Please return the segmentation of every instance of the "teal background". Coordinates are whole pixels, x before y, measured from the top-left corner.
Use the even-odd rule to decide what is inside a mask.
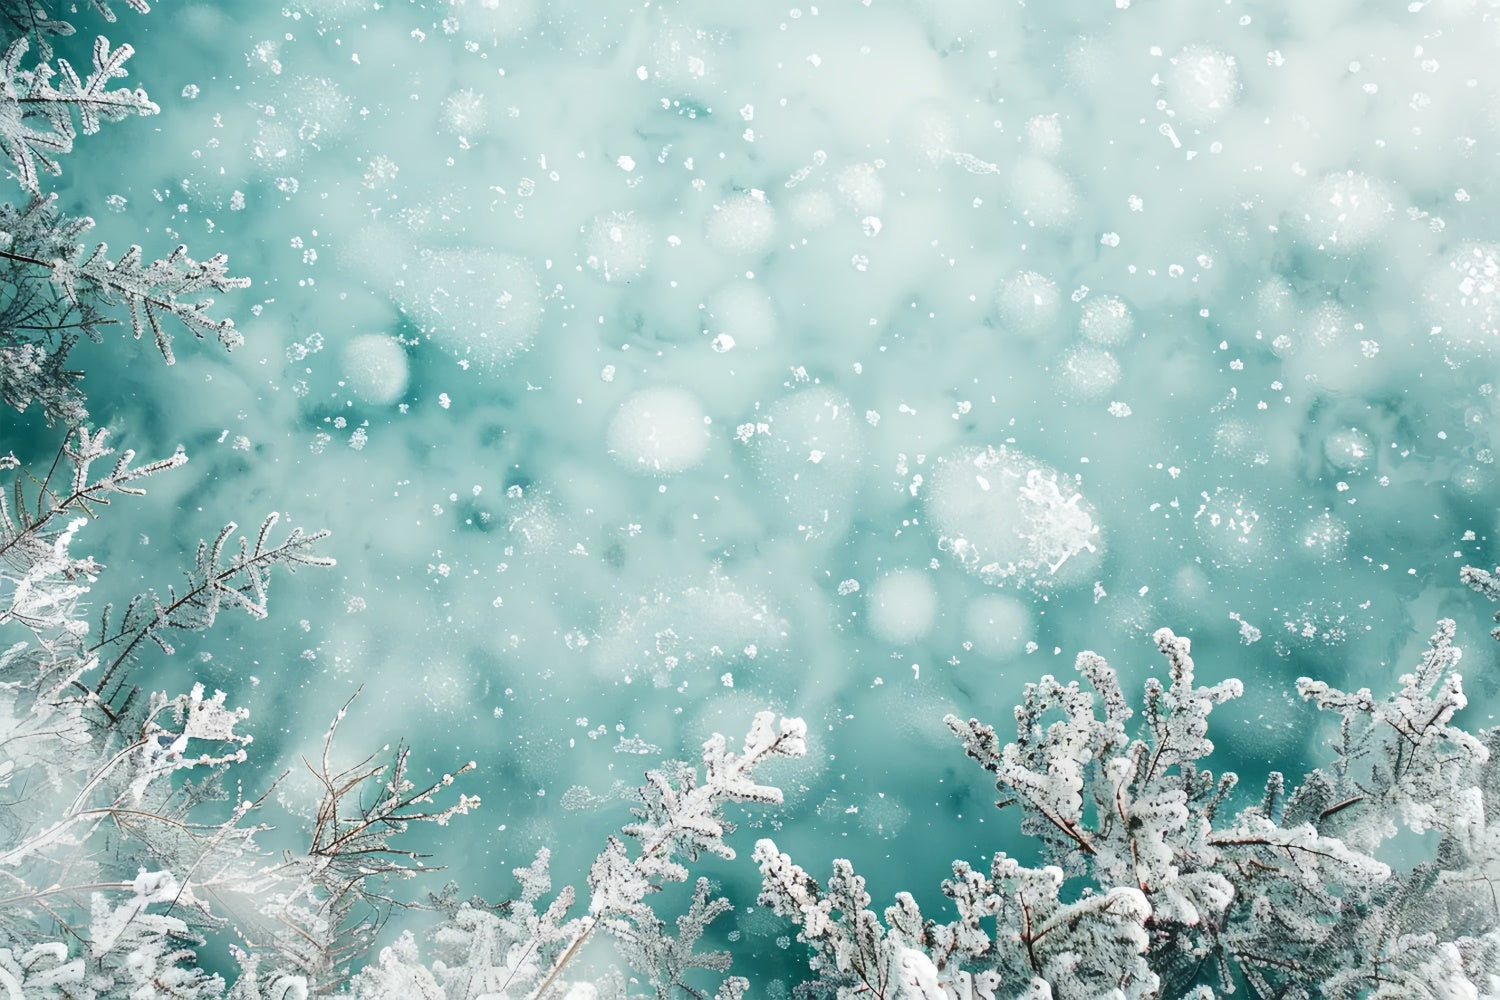
[[[940,723],[945,712],[988,719],[1005,735],[1022,686],[1092,648],[1108,656],[1131,691],[1164,668],[1149,639],[1163,625],[1192,638],[1202,681],[1241,677],[1247,696],[1214,712],[1215,766],[1240,769],[1248,798],[1271,767],[1297,774],[1325,759],[1326,726],[1292,692],[1299,675],[1390,691],[1441,615],[1459,619],[1470,728],[1493,724],[1498,676],[1483,600],[1457,586],[1461,564],[1495,565],[1498,291],[1496,284],[1500,11],[1493,3],[863,2],[809,4],[302,1],[168,4],[103,30],[139,49],[131,69],[163,114],[107,127],[64,162],[63,207],[93,215],[110,245],[225,253],[254,286],[219,303],[247,338],[233,355],[179,337],[175,369],[118,333],[78,353],[93,416],[148,459],[185,444],[192,461],[79,537],[108,567],[98,602],[173,583],[197,541],[231,518],[251,528],[273,509],[309,529],[327,527],[338,568],[277,578],[268,622],[230,620],[142,669],[162,686],[196,675],[251,708],[256,767],[295,816],[313,793],[300,764],[343,701],[363,687],[341,739],[349,757],[406,738],[435,775],[473,758],[483,810],[434,833],[433,851],[466,890],[500,898],[539,845],[553,847],[555,880],[579,884],[645,766],[694,750],[714,730],[738,736],[763,706],[808,720],[811,755],[776,772],[787,804],[744,814],[737,862],[706,867],[735,899],[740,970],[769,988],[785,925],[755,910],[750,844],[768,833],[814,874],[850,856],[882,905],[901,888],[934,909],[952,858],[1028,853],[989,784]],[[945,539],[995,525],[983,502],[955,522],[935,496],[966,451],[991,446],[1028,456],[1081,492],[1099,529],[1097,552],[1014,582],[967,572]],[[686,392],[689,417],[661,417],[658,452],[689,467],[641,472],[610,427],[637,392]],[[354,337],[398,336],[410,381],[389,403],[360,398]],[[30,463],[50,462],[58,432],[7,414],[5,444]],[[1107,296],[1129,308],[1115,343],[1081,322]],[[1346,460],[1351,428],[1367,454]]]

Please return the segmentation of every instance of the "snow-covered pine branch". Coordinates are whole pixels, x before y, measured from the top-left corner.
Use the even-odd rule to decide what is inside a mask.
[[[756,716],[740,752],[731,752],[724,737],[716,733],[702,747],[703,782],[699,783],[694,768],[681,766],[648,772],[646,783],[638,790],[641,804],[632,810],[637,820],[623,828],[623,834],[638,844],[633,858],[622,840],[612,837],[594,863],[589,876],[590,903],[587,916],[579,921],[566,947],[556,956],[543,979],[526,993],[533,1000],[542,1000],[596,930],[601,929],[627,942],[626,957],[665,963],[642,969],[655,984],[680,979],[682,948],[663,942],[664,924],[644,900],[667,882],[685,881],[689,875],[676,857],[693,860],[706,851],[732,860],[736,853],[722,838],[733,828],[722,813],[725,805],[732,802],[780,803],[780,790],[754,781],[754,770],[775,757],[798,757],[806,753],[805,725],[801,719],[783,718],[777,723],[775,713],[761,712]],[[721,910],[707,902],[698,912],[705,921]],[[731,983],[723,997],[735,996],[740,987]]]
[[[69,21],[54,17],[46,8],[45,0],[0,0],[0,21],[10,26],[4,33],[12,37],[28,37],[36,45],[41,59],[51,59],[50,37],[71,37],[77,29]],[[108,0],[88,0],[90,7],[107,23],[116,23],[117,17]],[[148,0],[122,0],[128,8],[140,14],[150,13]],[[77,5],[71,5],[73,13],[77,12]]]
[[[118,619],[113,618],[112,607],[106,606],[100,618],[97,637],[88,651],[99,656],[104,668],[90,690],[105,706],[113,703],[124,686],[120,671],[133,661],[148,640],[169,656],[175,651],[168,637],[172,631],[201,631],[212,626],[223,606],[239,607],[255,618],[264,618],[272,568],[281,567],[292,573],[300,566],[333,566],[333,559],[316,554],[315,547],[329,533],[325,530],[308,533],[299,527],[291,530],[277,543],[270,536],[281,515],[272,512],[262,523],[253,542],[241,535],[237,552],[230,554],[226,547],[239,528],[233,521],[225,525],[213,541],[200,540],[193,570],[187,571],[184,589],[169,587],[165,596],[150,590],[134,596]]]
[[[216,319],[208,314],[215,300],[204,293],[222,293],[248,287],[249,279],[228,274],[228,257],[221,253],[200,261],[188,255],[186,246],[180,244],[165,258],[147,260],[141,247],[133,245],[117,258],[112,258],[105,243],[89,246],[78,239],[94,227],[92,218],[70,218],[57,211],[55,195],[35,194],[25,207],[0,206],[0,258],[12,264],[12,281],[19,285],[26,280],[23,268],[36,269],[57,293],[56,316],[37,315],[28,326],[41,331],[68,323],[97,341],[100,327],[107,322],[97,305],[124,305],[130,314],[133,335],[139,340],[148,327],[167,364],[175,363],[170,336],[161,322],[171,316],[199,338],[213,335],[229,350],[243,342],[231,319]]]
[[[1500,567],[1493,573],[1478,567],[1466,566],[1460,570],[1460,581],[1493,602],[1500,602],[1500,575]],[[1493,638],[1500,640],[1500,626],[1490,631]],[[1494,616],[1496,621],[1500,623],[1500,610]]]
[[[1156,997],[1160,981],[1147,962],[1151,908],[1140,890],[1121,886],[1066,902],[1060,895],[1065,875],[1058,867],[1028,868],[1002,852],[996,853],[987,876],[958,861],[942,892],[955,902],[960,918],[946,925],[924,918],[911,894],[901,893],[881,917],[872,910],[865,882],[845,859],[836,859],[825,889],[767,839],[758,842],[755,855],[762,873],[761,904],[799,925],[798,937],[813,948],[816,980],[807,984],[808,995],[846,1000],[869,997],[891,1000],[966,1000],[970,998],[1087,997],[1110,995],[1135,998]]]
[[[1213,748],[1206,724],[1214,706],[1243,693],[1237,680],[1200,687],[1187,640],[1163,628],[1153,638],[1170,667],[1170,682],[1147,681],[1138,736],[1125,729],[1133,716],[1106,661],[1087,651],[1074,664],[1089,687],[1048,676],[1024,689],[1015,742],[1002,746],[993,729],[975,720],[946,719],[970,757],[995,776],[1002,807],[1018,801],[1050,864],[1032,869],[997,851],[987,874],[960,861],[941,889],[957,913],[948,924],[925,917],[909,892],[878,915],[850,863],[838,860],[825,888],[766,839],[757,845],[764,905],[798,925],[817,979],[801,987],[811,997],[943,1000],[1120,997],[1210,997],[1243,988],[1253,997],[1322,996],[1440,997],[1488,995],[1500,981],[1500,833],[1487,819],[1500,811],[1499,728],[1473,736],[1454,721],[1464,702],[1452,621],[1441,621],[1418,668],[1400,678],[1401,690],[1383,700],[1304,679],[1298,685],[1305,698],[1344,717],[1333,768],[1313,771],[1294,789],[1273,773],[1258,804],[1224,817],[1238,777],[1200,769]],[[1400,821],[1411,832],[1438,831],[1437,855],[1412,867],[1375,856]]]
[[[39,171],[57,175],[62,171],[55,158],[72,150],[77,133],[90,134],[98,131],[102,122],[156,114],[160,110],[141,87],[109,89],[109,81],[128,75],[125,64],[135,51],[129,44],[112,48],[104,36],[97,37],[92,53],[92,70],[81,76],[67,60],[59,59],[55,67],[45,59],[28,69],[21,64],[31,47],[29,37],[15,38],[0,57],[0,150],[11,160],[17,179],[23,189],[34,194],[40,193]]]

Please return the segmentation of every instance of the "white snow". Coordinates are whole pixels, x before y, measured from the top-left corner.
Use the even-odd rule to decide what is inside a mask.
[[[869,163],[860,163],[845,168],[835,177],[835,188],[841,201],[854,213],[861,216],[879,213],[885,202],[885,189],[874,165]]]
[[[1425,295],[1434,324],[1431,334],[1452,349],[1473,353],[1488,352],[1500,346],[1500,243],[1470,243],[1462,247],[1445,261],[1432,268],[1424,282]]]
[[[1349,170],[1327,174],[1311,188],[1303,201],[1297,227],[1303,239],[1331,253],[1350,253],[1368,246],[1383,234],[1395,215],[1393,196],[1389,187],[1365,174]]]
[[[1035,271],[1024,271],[1002,280],[995,291],[995,306],[1003,328],[1007,331],[1030,335],[1037,334],[1055,322],[1060,311],[1061,295],[1056,283]]]
[[[1026,123],[1027,145],[1032,153],[1040,157],[1053,157],[1061,151],[1063,138],[1063,131],[1058,113],[1034,115]]]
[[[1085,339],[1102,346],[1117,346],[1129,340],[1134,332],[1134,319],[1130,309],[1120,298],[1108,295],[1098,295],[1086,299],[1082,306],[1078,330]]]
[[[607,281],[628,281],[643,274],[650,263],[654,239],[649,225],[633,213],[615,211],[599,215],[592,221],[585,239],[585,262]]]
[[[706,236],[712,246],[724,253],[742,256],[753,256],[766,251],[773,237],[776,226],[775,215],[763,192],[752,191],[733,195],[714,207],[706,223]]]
[[[769,432],[754,438],[760,475],[770,490],[766,500],[783,505],[793,525],[804,537],[841,536],[848,528],[863,448],[861,424],[848,398],[822,387],[811,387],[782,398],[771,407],[764,422]]]
[[[788,214],[793,224],[800,229],[811,231],[823,229],[832,224],[836,217],[836,206],[833,198],[828,192],[820,190],[800,191],[791,199],[788,208]]]
[[[932,475],[926,505],[931,525],[940,533],[939,548],[987,583],[1043,586],[1079,583],[1093,571],[1102,555],[1102,537],[1094,507],[1078,491],[1076,481],[1022,453],[998,446],[982,449],[967,447],[941,459]]]
[[[1357,428],[1347,427],[1334,431],[1324,439],[1323,454],[1330,464],[1339,472],[1352,473],[1364,468],[1373,460],[1374,444],[1369,434]]]
[[[488,371],[528,346],[542,318],[542,299],[535,270],[520,258],[490,252],[443,249],[422,252],[396,290],[398,302],[440,346],[464,360],[471,360]]]
[[[341,357],[348,388],[359,398],[374,405],[383,406],[396,402],[406,390],[409,377],[409,364],[404,348],[392,337],[382,334],[366,334],[355,337],[345,345]]]
[[[1120,381],[1121,369],[1119,361],[1108,351],[1093,346],[1078,346],[1064,353],[1057,369],[1057,379],[1064,392],[1073,397],[1088,400],[1101,398]]]
[[[736,280],[722,287],[711,296],[707,304],[708,320],[706,326],[707,331],[716,337],[728,337],[733,345],[741,349],[754,349],[764,347],[772,343],[776,337],[777,319],[771,297],[762,287],[749,280]]]
[[[1070,222],[1075,216],[1079,202],[1076,188],[1068,177],[1046,160],[1036,157],[1022,158],[1013,168],[1010,177],[1012,203],[1015,209],[1036,225],[1045,228],[1055,228]]]
[[[709,420],[699,399],[687,390],[671,387],[656,387],[638,391],[621,404],[607,431],[606,439],[609,450],[617,462],[630,469],[652,475],[668,475],[689,469],[699,464],[707,453],[711,439]]]
[[[1170,108],[1185,122],[1192,124],[1207,124],[1219,120],[1238,102],[1241,92],[1238,66],[1233,58],[1210,46],[1196,44],[1185,47],[1171,61],[1171,66],[1165,74],[1166,99]]]

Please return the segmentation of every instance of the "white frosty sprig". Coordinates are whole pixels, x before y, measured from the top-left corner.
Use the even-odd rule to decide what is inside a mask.
[[[730,802],[781,803],[781,790],[754,781],[755,769],[775,757],[799,757],[806,752],[805,724],[800,719],[782,718],[778,723],[773,712],[762,712],[756,715],[741,751],[728,751],[726,739],[717,734],[704,743],[701,759],[703,778],[700,784],[695,769],[686,766],[648,772],[646,784],[639,789],[640,804],[632,810],[637,819],[621,831],[638,845],[633,857],[621,839],[611,837],[589,875],[590,902],[588,915],[579,923],[567,947],[558,954],[545,978],[528,994],[535,1000],[543,997],[597,929],[604,929],[630,944],[630,955],[663,963],[646,971],[657,982],[671,983],[681,978],[682,949],[659,943],[663,926],[644,899],[667,883],[685,881],[689,873],[675,858],[692,860],[707,852],[732,860],[736,853],[722,838],[731,828],[722,810]],[[732,979],[720,991],[726,997],[737,995],[744,987]],[[705,901],[699,912],[711,918]]]
[[[1500,811],[1500,781],[1491,764],[1500,729],[1469,735],[1454,720],[1464,703],[1451,622],[1444,621],[1420,664],[1387,700],[1303,680],[1303,696],[1344,717],[1334,768],[1313,771],[1295,788],[1273,772],[1260,803],[1223,818],[1238,777],[1202,769],[1213,749],[1207,722],[1214,707],[1243,693],[1238,680],[1200,685],[1188,640],[1162,628],[1153,639],[1170,666],[1168,682],[1148,680],[1136,734],[1126,729],[1135,717],[1104,658],[1085,652],[1074,664],[1087,685],[1046,677],[1026,687],[1009,745],[978,720],[946,719],[969,755],[994,775],[1005,805],[1021,803],[1024,830],[1038,838],[1052,863],[1031,868],[997,852],[987,874],[960,861],[942,888],[957,917],[945,923],[925,918],[909,892],[879,915],[848,861],[837,861],[824,887],[767,839],[757,846],[763,904],[799,926],[799,937],[813,949],[814,995],[840,998],[1034,998],[1165,997],[1204,1000],[1248,985],[1252,996],[1480,997],[1482,985],[1500,981],[1500,840],[1485,818]],[[1374,855],[1399,822],[1411,831],[1438,830],[1442,838],[1436,859],[1404,870]]]

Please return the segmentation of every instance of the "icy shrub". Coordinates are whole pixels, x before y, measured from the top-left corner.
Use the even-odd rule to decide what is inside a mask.
[[[1303,677],[1296,686],[1302,697],[1342,718],[1334,763],[1289,789],[1283,774],[1272,772],[1258,803],[1229,811],[1238,776],[1201,767],[1214,747],[1205,734],[1213,707],[1244,693],[1236,679],[1200,687],[1188,641],[1163,628],[1153,638],[1169,665],[1169,681],[1148,680],[1140,723],[1106,660],[1087,651],[1074,664],[1082,679],[1064,682],[1049,675],[1026,687],[1016,718],[1016,740],[1003,746],[994,729],[973,719],[946,718],[968,755],[994,775],[1003,808],[1020,803],[1023,831],[1043,846],[1042,865],[1030,865],[1000,849],[983,869],[958,860],[941,888],[954,913],[946,922],[924,913],[908,891],[879,912],[849,861],[835,859],[829,879],[820,885],[767,838],[755,848],[763,879],[761,902],[794,923],[814,959],[809,995],[834,997],[983,998],[1193,997],[1202,1000],[1243,989],[1252,996],[1433,998],[1489,995],[1500,980],[1500,912],[1478,887],[1492,880],[1495,832],[1488,823],[1500,801],[1491,751],[1500,748],[1500,729],[1472,735],[1451,724],[1464,702],[1452,621],[1443,620],[1416,670],[1402,677],[1399,692],[1379,701],[1366,688],[1351,694]],[[1437,832],[1440,846],[1414,866],[1381,859],[1399,828]],[[1500,588],[1485,571],[1465,570],[1470,584],[1499,600]]]

